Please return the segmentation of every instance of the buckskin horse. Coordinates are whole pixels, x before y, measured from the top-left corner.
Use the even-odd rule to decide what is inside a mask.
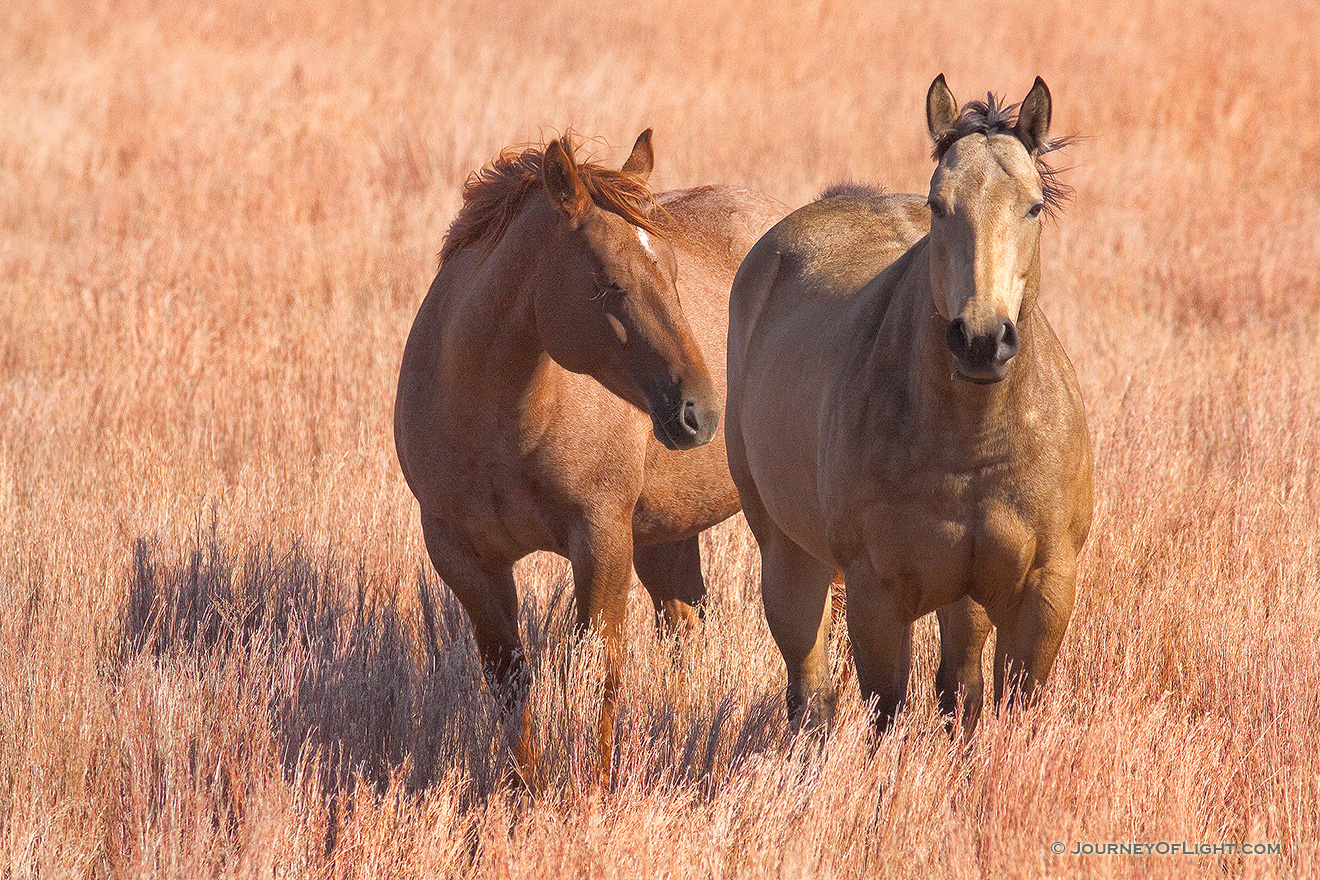
[[[872,702],[876,727],[883,732],[902,706],[909,678],[914,620],[938,611],[942,653],[936,683],[941,709],[952,717],[962,691],[964,730],[973,731],[983,703],[982,654],[992,623],[997,631],[993,678],[996,702],[1008,691],[1026,696],[1047,679],[1074,605],[1078,553],[1088,534],[1093,507],[1092,460],[1083,403],[1074,369],[1039,306],[1041,220],[1060,204],[1061,186],[1041,157],[1062,143],[1050,140],[1051,95],[1039,77],[1021,105],[1004,107],[992,96],[959,109],[941,74],[927,94],[927,121],[937,163],[926,198],[841,186],[782,220],[753,247],[738,273],[731,292],[726,432],[730,467],[761,555],[763,604],[770,628],[787,666],[789,716],[801,727],[829,724],[836,700],[827,665],[831,579],[844,573],[848,630],[863,698]]]

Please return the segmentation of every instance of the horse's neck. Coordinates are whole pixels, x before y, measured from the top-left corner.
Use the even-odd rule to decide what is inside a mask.
[[[473,282],[461,290],[449,315],[444,350],[444,369],[449,387],[465,389],[471,407],[494,413],[505,422],[513,412],[521,418],[534,417],[544,409],[544,398],[553,391],[558,368],[548,355],[536,329],[533,294],[537,281],[527,268],[539,265],[528,236],[518,234],[519,216],[474,275]]]

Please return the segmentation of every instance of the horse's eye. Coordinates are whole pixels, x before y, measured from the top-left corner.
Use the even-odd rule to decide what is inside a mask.
[[[596,298],[600,298],[607,295],[614,296],[619,296],[626,293],[625,287],[616,279],[608,277],[600,277],[597,282],[599,294]]]
[[[933,198],[929,198],[927,203],[933,217],[937,218],[945,216],[947,213],[947,209],[943,204],[943,203]]]
[[[1027,212],[1027,216],[1031,218],[1037,218],[1042,212],[1044,208],[1044,204],[1039,202],[1032,205]]]

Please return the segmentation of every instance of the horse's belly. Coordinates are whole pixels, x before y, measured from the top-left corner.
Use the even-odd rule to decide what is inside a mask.
[[[696,534],[733,515],[739,508],[738,495],[730,477],[722,426],[712,441],[704,446],[688,451],[670,451],[652,439],[647,442],[647,458],[642,489],[633,512],[634,543],[639,546],[682,540]]]

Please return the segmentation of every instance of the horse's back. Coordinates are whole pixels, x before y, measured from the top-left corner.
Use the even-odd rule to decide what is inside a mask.
[[[788,208],[778,200],[741,187],[724,185],[704,185],[658,194],[657,199],[669,218],[667,229],[675,246],[694,259],[700,266],[732,277],[750,248],[763,234],[788,213]]]
[[[774,240],[785,261],[784,280],[791,276],[801,291],[820,296],[846,296],[855,292],[891,264],[929,231],[929,213],[922,197],[909,194],[888,194],[859,187],[830,190],[824,197],[796,211],[774,230]]]
[[[825,353],[835,351],[854,323],[853,314],[859,308],[874,315],[884,312],[891,288],[872,282],[929,232],[929,213],[921,196],[887,194],[850,186],[796,210],[773,227],[756,243],[739,269],[730,297],[729,365],[731,382],[757,354],[752,347],[768,350],[781,327],[814,363],[820,364]]]
[[[665,228],[680,262],[679,285],[685,315],[701,343],[722,393],[724,389],[723,372],[729,315],[729,291],[736,272],[748,252],[761,236],[789,212],[783,203],[758,193],[735,186],[706,185],[662,193],[656,198],[667,214]]]
[[[830,190],[824,197],[797,210],[775,225],[756,245],[741,266],[730,300],[730,343],[737,348],[740,361],[745,354],[755,326],[766,321],[787,320],[802,323],[822,322],[818,332],[827,337],[842,329],[834,325],[844,320],[851,303],[878,275],[920,240],[929,231],[929,213],[922,197],[908,194],[887,194],[862,187],[852,186]],[[873,288],[873,293],[883,298],[887,291]],[[884,309],[885,301],[867,305]]]

